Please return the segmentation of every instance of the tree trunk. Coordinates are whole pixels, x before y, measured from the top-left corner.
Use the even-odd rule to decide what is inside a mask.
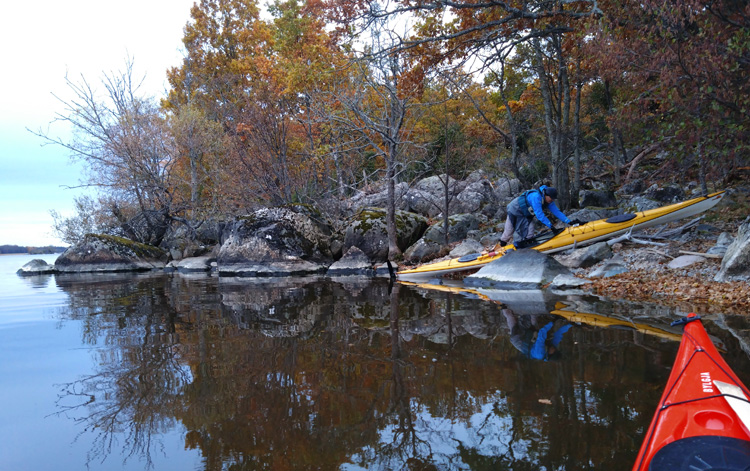
[[[445,134],[445,154],[444,177],[444,197],[443,218],[444,246],[448,247],[449,241],[449,207],[451,199],[450,179],[449,168],[448,131],[446,125]]]
[[[397,230],[395,212],[395,201],[396,197],[395,192],[395,154],[387,157],[386,165],[387,169],[386,173],[388,192],[386,218],[386,222],[389,248],[388,255],[389,260],[393,260],[402,254],[398,246],[397,241]]]
[[[569,208],[571,199],[570,194],[570,180],[568,168],[568,158],[569,160],[568,144],[570,124],[570,114],[571,106],[570,87],[568,71],[567,60],[564,54],[561,43],[562,39],[561,35],[554,36],[554,42],[558,63],[558,82],[560,89],[559,95],[562,101],[560,109],[560,122],[558,144],[559,148],[556,157],[555,167],[557,171],[555,183],[558,191],[558,196],[561,208]]]
[[[702,144],[702,139],[703,138],[699,137],[697,147],[697,151],[699,162],[699,179],[703,195],[707,195],[708,191],[706,179],[706,162]]]
[[[520,180],[521,179],[519,163],[518,148],[518,130],[516,122],[508,100],[504,92],[504,88],[500,88],[501,96],[506,109],[506,113],[510,130],[511,157],[510,162],[511,166],[511,170],[516,178]]]
[[[198,177],[198,157],[194,155],[193,151],[190,151],[191,190],[191,209],[194,214],[198,207],[199,192],[198,189],[199,184]]]
[[[620,172],[625,159],[624,150],[624,144],[622,141],[622,135],[617,127],[612,127],[611,131],[612,133],[613,143],[612,148],[611,147],[614,182],[617,187],[621,184],[621,177]],[[609,81],[604,81],[605,94],[607,105],[607,112],[608,116],[612,116],[614,113],[614,108],[613,99],[611,94]]]
[[[533,64],[539,80],[544,108],[544,117],[550,151],[550,161],[552,165],[552,180],[557,188],[561,207],[566,209],[569,201],[569,175],[567,169],[564,141],[565,131],[569,118],[570,100],[567,73],[559,43],[555,45],[560,65],[557,70],[557,79],[559,94],[557,100],[553,100],[552,87],[554,83],[546,72],[544,64],[544,54],[538,40],[533,40],[532,45],[535,51]]]
[[[338,193],[341,198],[345,197],[346,191],[343,176],[338,147],[336,147],[333,152],[332,156],[334,164],[334,169],[336,173],[336,178],[338,189]]]
[[[557,136],[555,131],[556,127],[554,123],[554,108],[552,96],[543,60],[543,52],[538,40],[533,40],[532,44],[535,54],[534,53],[533,65],[539,80],[544,109],[544,120],[550,154],[551,163],[553,164],[553,180],[556,175],[554,165],[555,155],[557,151]]]
[[[627,153],[625,147],[624,140],[622,132],[619,128],[615,128],[617,152],[619,156],[619,161],[617,167],[617,171],[615,176],[618,186],[621,181],[620,169],[624,166],[627,161]]]
[[[581,96],[582,86],[582,82],[578,81],[576,84],[576,97],[574,117],[574,133],[573,140],[574,162],[574,175],[571,192],[571,203],[570,207],[575,208],[579,208],[579,200],[581,181],[581,163],[580,140],[580,135],[581,131],[580,124]],[[580,68],[580,63],[578,65]]]

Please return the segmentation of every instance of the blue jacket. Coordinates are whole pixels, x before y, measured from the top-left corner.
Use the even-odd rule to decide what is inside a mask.
[[[552,224],[544,213],[544,208],[548,209],[555,217],[566,224],[570,224],[571,222],[557,207],[554,202],[546,204],[542,195],[543,190],[547,188],[546,185],[542,185],[538,190],[529,191],[525,193],[527,203],[533,210],[534,214],[539,221],[549,228],[552,228]]]
[[[529,356],[534,359],[546,360],[547,356],[546,341],[548,335],[554,324],[553,322],[550,322],[538,331],[536,340],[530,351]],[[562,339],[562,336],[571,328],[571,324],[566,324],[559,329],[554,333],[551,345],[557,348]]]

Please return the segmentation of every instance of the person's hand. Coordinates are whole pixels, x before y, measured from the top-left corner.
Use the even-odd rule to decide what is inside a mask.
[[[576,226],[580,225],[585,224],[585,222],[578,219],[574,219],[570,221],[569,225]]]

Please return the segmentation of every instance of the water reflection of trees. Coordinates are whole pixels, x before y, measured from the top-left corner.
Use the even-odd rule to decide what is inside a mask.
[[[447,293],[426,293],[377,281],[332,282],[321,280],[300,281],[124,276],[58,279],[58,284],[69,294],[70,306],[61,313],[61,319],[81,321],[86,342],[97,347],[97,373],[74,381],[63,390],[59,408],[97,435],[90,458],[102,459],[122,447],[126,456],[139,456],[148,462],[162,434],[184,426],[186,447],[202,451],[205,469],[336,469],[349,463],[369,468],[451,469],[459,462],[470,468],[557,469],[618,468],[638,447],[633,438],[647,424],[660,390],[639,385],[658,383],[667,371],[645,348],[624,340],[621,333],[578,326],[570,333],[564,358],[555,362],[532,361],[521,357],[508,340],[506,325],[497,305]],[[659,352],[664,347],[645,337],[639,340]]]
[[[92,433],[94,437],[89,455],[89,462],[101,459],[122,448],[125,459],[137,456],[144,459],[149,467],[153,450],[161,444],[154,440],[178,423],[173,411],[181,407],[180,390],[191,381],[190,370],[181,358],[180,332],[184,327],[184,322],[171,306],[165,294],[165,278],[134,275],[76,276],[58,277],[58,285],[69,294],[69,307],[62,311],[61,320],[81,320],[83,328],[83,341],[89,345],[102,345],[93,350],[98,371],[62,386],[58,405],[60,413],[71,417],[83,426],[81,434]]]

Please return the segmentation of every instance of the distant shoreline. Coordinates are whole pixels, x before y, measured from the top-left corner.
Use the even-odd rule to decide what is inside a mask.
[[[4,256],[23,255],[59,255],[63,253],[64,252],[43,252],[37,253],[23,252],[19,252],[17,253],[0,253],[0,256]]]
[[[59,254],[64,252],[68,247],[54,246],[42,246],[38,247],[32,246],[23,246],[7,244],[5,245],[0,245],[0,255],[36,255]]]

